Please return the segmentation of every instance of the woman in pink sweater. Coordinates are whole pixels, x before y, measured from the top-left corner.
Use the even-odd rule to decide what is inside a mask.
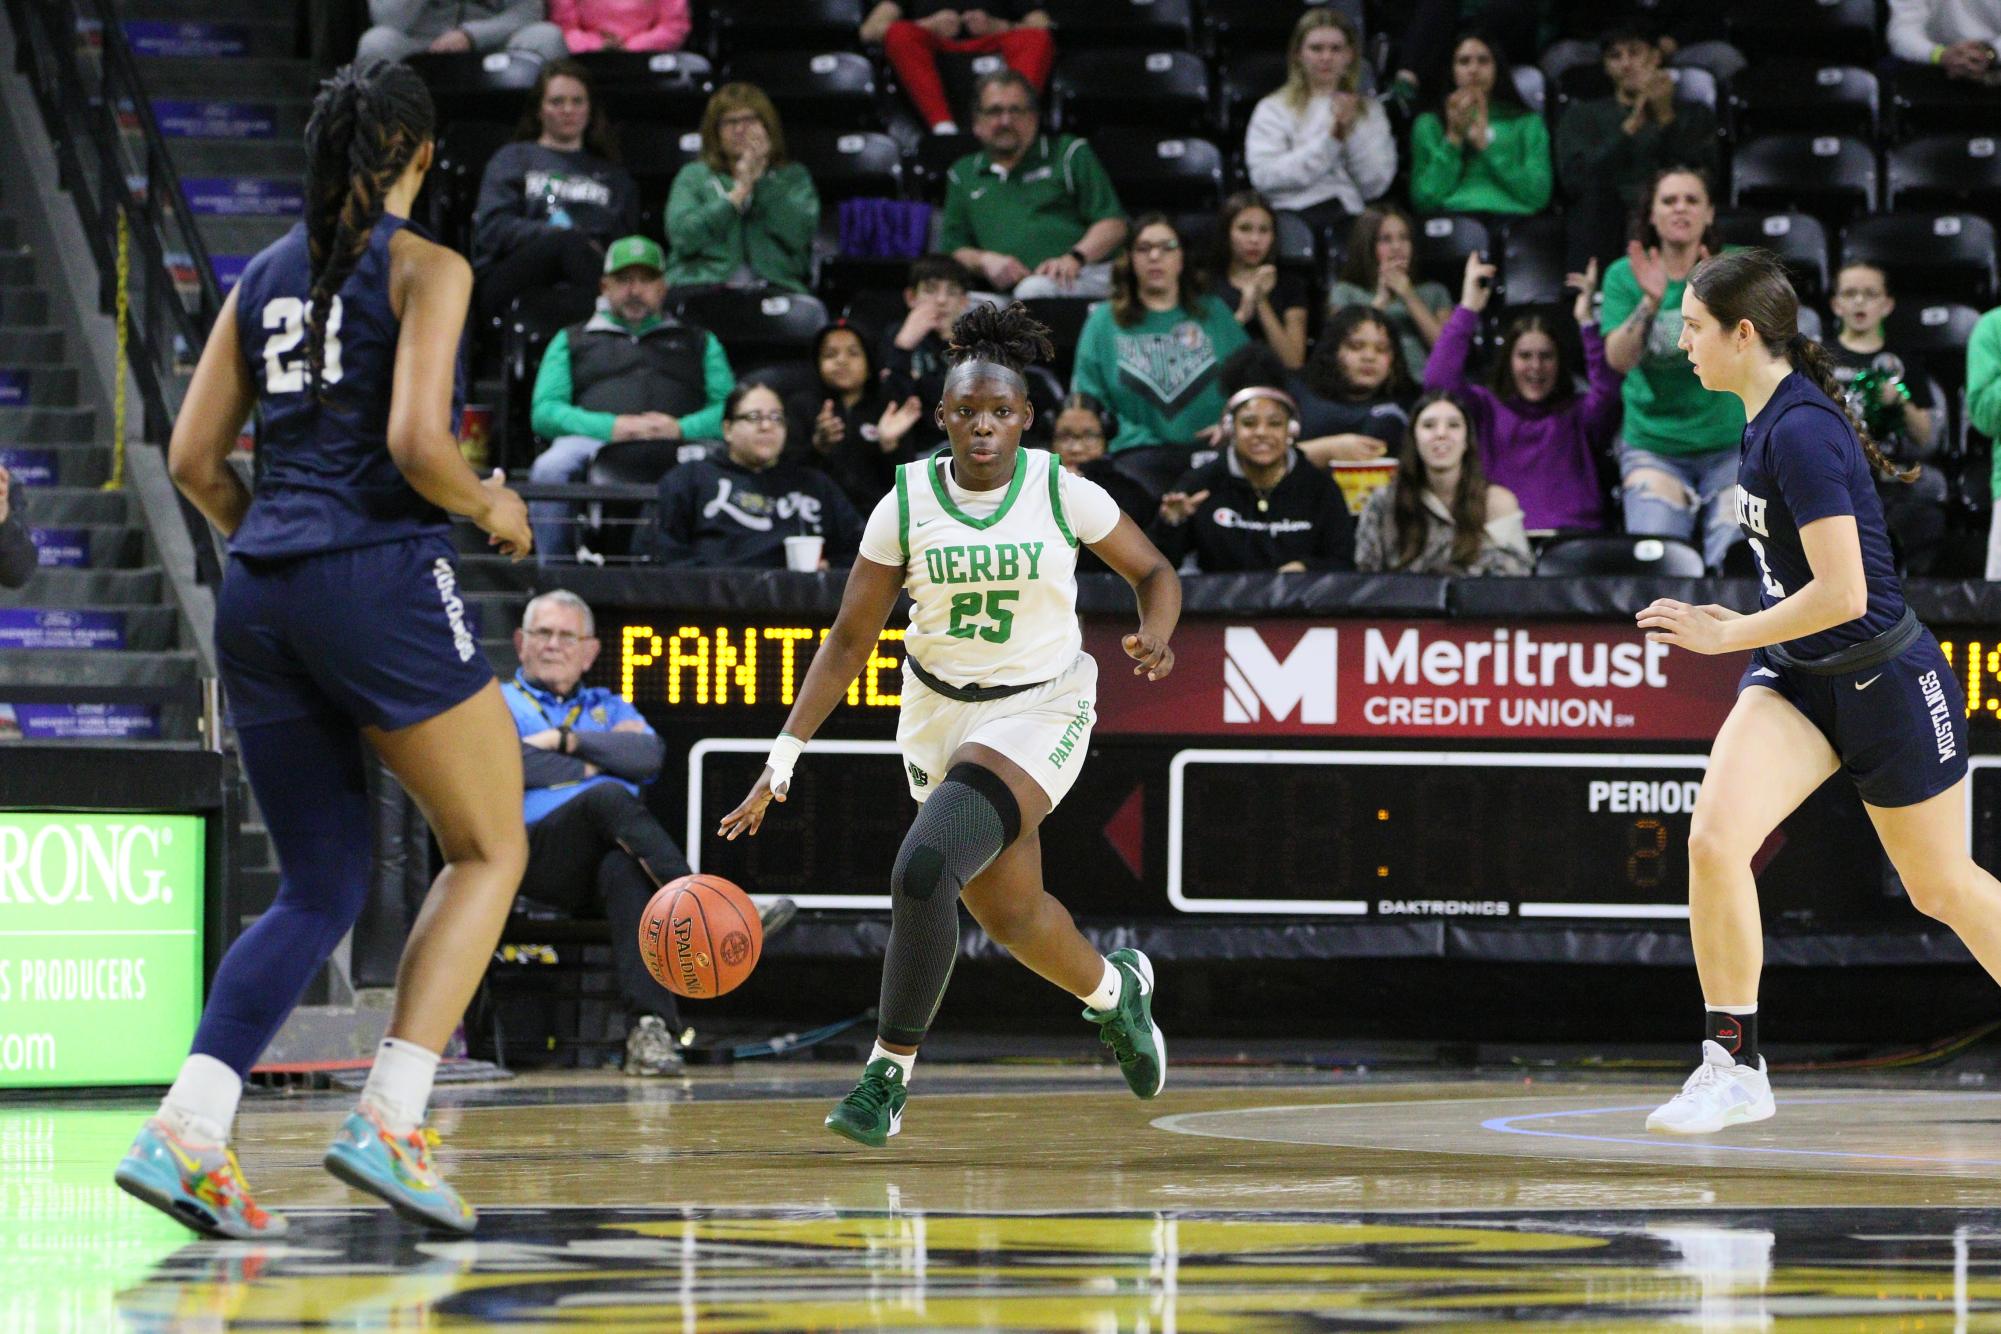
[[[1600,531],[1606,527],[1606,495],[1597,464],[1619,421],[1621,375],[1609,367],[1591,305],[1598,275],[1595,259],[1583,274],[1569,274],[1566,285],[1579,291],[1574,308],[1584,350],[1587,390],[1581,397],[1548,316],[1535,310],[1513,319],[1505,332],[1490,387],[1469,383],[1464,371],[1482,311],[1491,299],[1494,268],[1476,252],[1468,257],[1460,302],[1444,323],[1425,368],[1424,382],[1427,393],[1453,393],[1468,406],[1481,447],[1481,463],[1489,479],[1515,493],[1530,530]]]
[[[691,27],[688,0],[549,0],[549,18],[562,29],[570,52],[578,54],[603,51],[666,52],[680,49]]]

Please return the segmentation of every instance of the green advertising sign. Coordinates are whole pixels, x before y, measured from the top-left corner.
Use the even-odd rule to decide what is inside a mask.
[[[201,1012],[204,892],[204,819],[198,816],[133,813],[0,813],[0,1088],[171,1083],[186,1053]]]

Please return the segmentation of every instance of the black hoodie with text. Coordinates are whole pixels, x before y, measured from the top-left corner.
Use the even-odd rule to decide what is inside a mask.
[[[858,552],[863,522],[836,482],[825,472],[781,459],[767,468],[755,471],[731,460],[723,447],[702,458],[674,466],[660,481],[657,519],[649,534],[648,555],[661,565],[737,568],[785,568],[784,538],[799,535],[819,535],[825,538],[823,554],[832,569],[846,569]]]
[[[1165,556],[1179,567],[1191,553],[1197,569],[1204,573],[1271,571],[1297,560],[1312,572],[1354,569],[1354,525],[1338,485],[1294,450],[1287,450],[1287,471],[1270,491],[1262,494],[1249,482],[1233,449],[1225,449],[1216,459],[1183,475],[1171,490],[1188,496],[1207,490],[1208,497],[1191,517],[1177,525],[1156,518],[1148,534]]]

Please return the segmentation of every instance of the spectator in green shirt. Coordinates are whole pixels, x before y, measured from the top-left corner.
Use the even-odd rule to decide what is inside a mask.
[[[579,481],[605,443],[635,440],[690,441],[720,438],[724,402],[736,382],[726,355],[716,335],[682,323],[664,313],[668,289],[660,246],[642,235],[619,239],[607,250],[598,311],[587,321],[557,333],[543,356],[532,395],[531,424],[536,434],[552,441],[530,466],[531,482],[561,484]],[[539,560],[567,559],[575,552],[574,505],[565,501],[535,501],[529,506]]]
[[[1700,103],[1675,101],[1676,85],[1653,33],[1637,19],[1627,19],[1609,26],[1602,37],[1602,65],[1614,88],[1611,96],[1574,102],[1564,114],[1556,135],[1556,158],[1567,199],[1573,263],[1579,268],[1588,257],[1608,261],[1620,250],[1625,223],[1649,175],[1669,165],[1688,165],[1713,171],[1717,161],[1717,125],[1713,111]]]
[[[1680,308],[1687,277],[1700,259],[1721,249],[1713,230],[1715,212],[1709,180],[1700,170],[1672,168],[1657,173],[1645,189],[1646,206],[1634,216],[1634,240],[1607,272],[1600,318],[1608,366],[1623,375],[1624,421],[1616,443],[1626,530],[1633,534],[1674,536],[1698,544],[1711,568],[1719,568],[1729,547],[1738,539],[1735,499],[1738,458],[1745,421],[1742,404],[1734,394],[1705,391],[1678,345],[1682,326]]]
[[[1007,67],[983,77],[976,87],[974,132],[984,148],[950,167],[937,246],[980,275],[987,289],[1023,299],[1056,296],[1104,297],[1111,292],[1110,258],[1127,237],[1123,211],[1108,175],[1088,144],[1072,135],[1042,136],[1039,130],[1039,99],[1032,85],[1019,72]]]
[[[1451,68],[1452,92],[1439,91],[1438,105],[1418,116],[1412,131],[1411,203],[1418,213],[1463,212],[1523,215],[1538,213],[1549,204],[1552,185],[1550,145],[1544,121],[1521,102],[1508,61],[1498,46],[1476,33],[1462,36],[1454,46]]]
[[[1965,408],[1968,424],[1991,440],[2001,441],[2001,307],[1984,314],[1975,327],[1968,344],[1965,387]],[[2001,503],[1993,507],[1985,575],[1988,580],[2001,580]],[[1991,495],[2001,496],[2001,447],[1994,452]]]
[[[1207,293],[1187,258],[1180,235],[1166,216],[1154,212],[1136,220],[1134,244],[1115,266],[1111,301],[1093,308],[1081,331],[1072,384],[1073,392],[1088,394],[1111,409],[1121,423],[1108,448],[1118,466],[1157,497],[1190,467],[1197,441],[1214,446],[1224,398],[1220,382],[1221,362],[1250,341],[1226,305]]]
[[[664,221],[672,255],[666,279],[673,288],[692,285],[773,286],[797,293],[811,289],[811,247],[820,216],[820,201],[807,168],[788,159],[781,121],[770,99],[755,85],[740,82],[723,85],[708,101],[701,127],[701,155],[675,175]]]

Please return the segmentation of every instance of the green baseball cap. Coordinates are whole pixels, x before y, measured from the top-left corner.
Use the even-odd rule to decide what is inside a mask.
[[[603,272],[608,275],[628,267],[643,266],[664,274],[665,264],[664,252],[656,242],[644,235],[630,235],[613,242],[606,251]]]

